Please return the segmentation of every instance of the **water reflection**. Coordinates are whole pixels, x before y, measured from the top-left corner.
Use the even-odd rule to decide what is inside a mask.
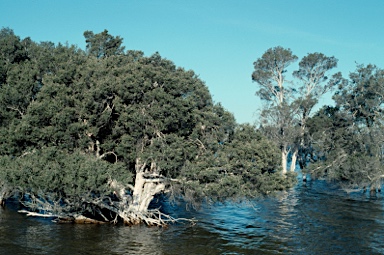
[[[132,227],[105,225],[57,225],[45,219],[27,218],[11,209],[0,209],[0,254],[162,254],[168,255],[179,254],[384,254],[384,246],[381,241],[384,234],[384,215],[382,194],[372,198],[364,194],[347,194],[337,188],[321,182],[317,182],[299,186],[274,198],[258,200],[252,207],[246,204],[230,204],[207,207],[195,214],[182,210],[176,212],[177,216],[186,217],[195,217],[200,221],[196,226],[184,225],[175,225],[165,229],[140,226]],[[176,209],[169,205],[168,210]]]
[[[212,220],[213,224],[205,224],[204,226],[213,232],[219,233],[221,237],[230,243],[240,247],[249,254],[255,254],[251,251],[266,254],[384,254],[384,251],[380,236],[384,235],[383,202],[381,198],[371,199],[361,194],[347,194],[324,183],[319,182],[316,186],[301,186],[288,192],[280,194],[277,198],[260,200],[256,209],[242,208],[235,205],[229,205],[213,208],[202,217]]]
[[[160,238],[163,230],[158,228],[150,228],[143,226],[137,226],[133,227],[121,227],[113,228],[113,231],[109,232],[109,235],[106,239],[108,243],[105,243],[106,246],[109,242],[110,249],[111,254],[156,254],[162,254],[162,244]]]

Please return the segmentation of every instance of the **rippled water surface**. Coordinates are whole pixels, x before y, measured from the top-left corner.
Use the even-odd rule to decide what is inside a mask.
[[[360,193],[354,194],[347,194],[336,188],[321,182],[315,182],[304,185],[300,184],[294,189],[275,198],[263,199],[252,205],[220,205],[204,208],[196,213],[178,210],[175,216],[194,217],[199,220],[197,225],[174,225],[164,229],[140,226],[132,227],[105,225],[60,225],[52,223],[46,219],[28,218],[24,215],[18,214],[13,208],[0,209],[0,254],[139,254],[384,254],[384,196],[380,194],[375,197]],[[169,205],[168,210],[172,209]]]

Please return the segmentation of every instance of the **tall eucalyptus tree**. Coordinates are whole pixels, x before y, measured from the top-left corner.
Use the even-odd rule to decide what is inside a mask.
[[[311,113],[319,98],[332,89],[342,81],[341,73],[337,73],[328,78],[328,72],[337,66],[337,59],[333,57],[328,57],[321,53],[311,53],[301,59],[299,63],[299,69],[292,74],[292,78],[297,78],[297,81],[287,81],[287,68],[298,59],[290,49],[285,49],[280,46],[268,49],[262,56],[254,62],[254,71],[251,78],[259,85],[259,89],[256,94],[267,103],[260,115],[263,129],[270,138],[276,141],[281,150],[281,167],[284,175],[287,171],[287,165],[290,160],[290,171],[294,171],[296,166],[297,157],[299,156],[300,166],[305,167],[307,159],[307,151],[310,146],[306,143],[306,123]]]

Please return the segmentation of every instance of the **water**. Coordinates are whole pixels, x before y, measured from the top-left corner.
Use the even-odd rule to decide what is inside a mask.
[[[17,213],[13,208],[0,209],[0,254],[119,254],[157,254],[161,255],[182,254],[384,254],[384,196],[380,194],[376,197],[370,197],[365,194],[347,194],[339,189],[319,181],[304,185],[300,184],[295,188],[274,198],[263,199],[252,205],[239,205],[229,204],[202,208],[197,214],[181,210],[176,211],[176,215],[194,217],[199,220],[198,225],[181,224],[162,229],[142,226],[129,227],[106,225],[60,225],[52,223],[48,219],[30,218]]]

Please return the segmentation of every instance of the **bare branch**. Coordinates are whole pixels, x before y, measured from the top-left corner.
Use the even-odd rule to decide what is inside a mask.
[[[112,151],[108,152],[106,152],[99,156],[99,159],[102,159],[108,155],[112,155],[111,154],[115,156],[115,164],[118,160],[118,158],[116,154]]]
[[[20,109],[8,106],[7,107],[7,108],[18,112],[22,118],[24,115],[24,114]]]

